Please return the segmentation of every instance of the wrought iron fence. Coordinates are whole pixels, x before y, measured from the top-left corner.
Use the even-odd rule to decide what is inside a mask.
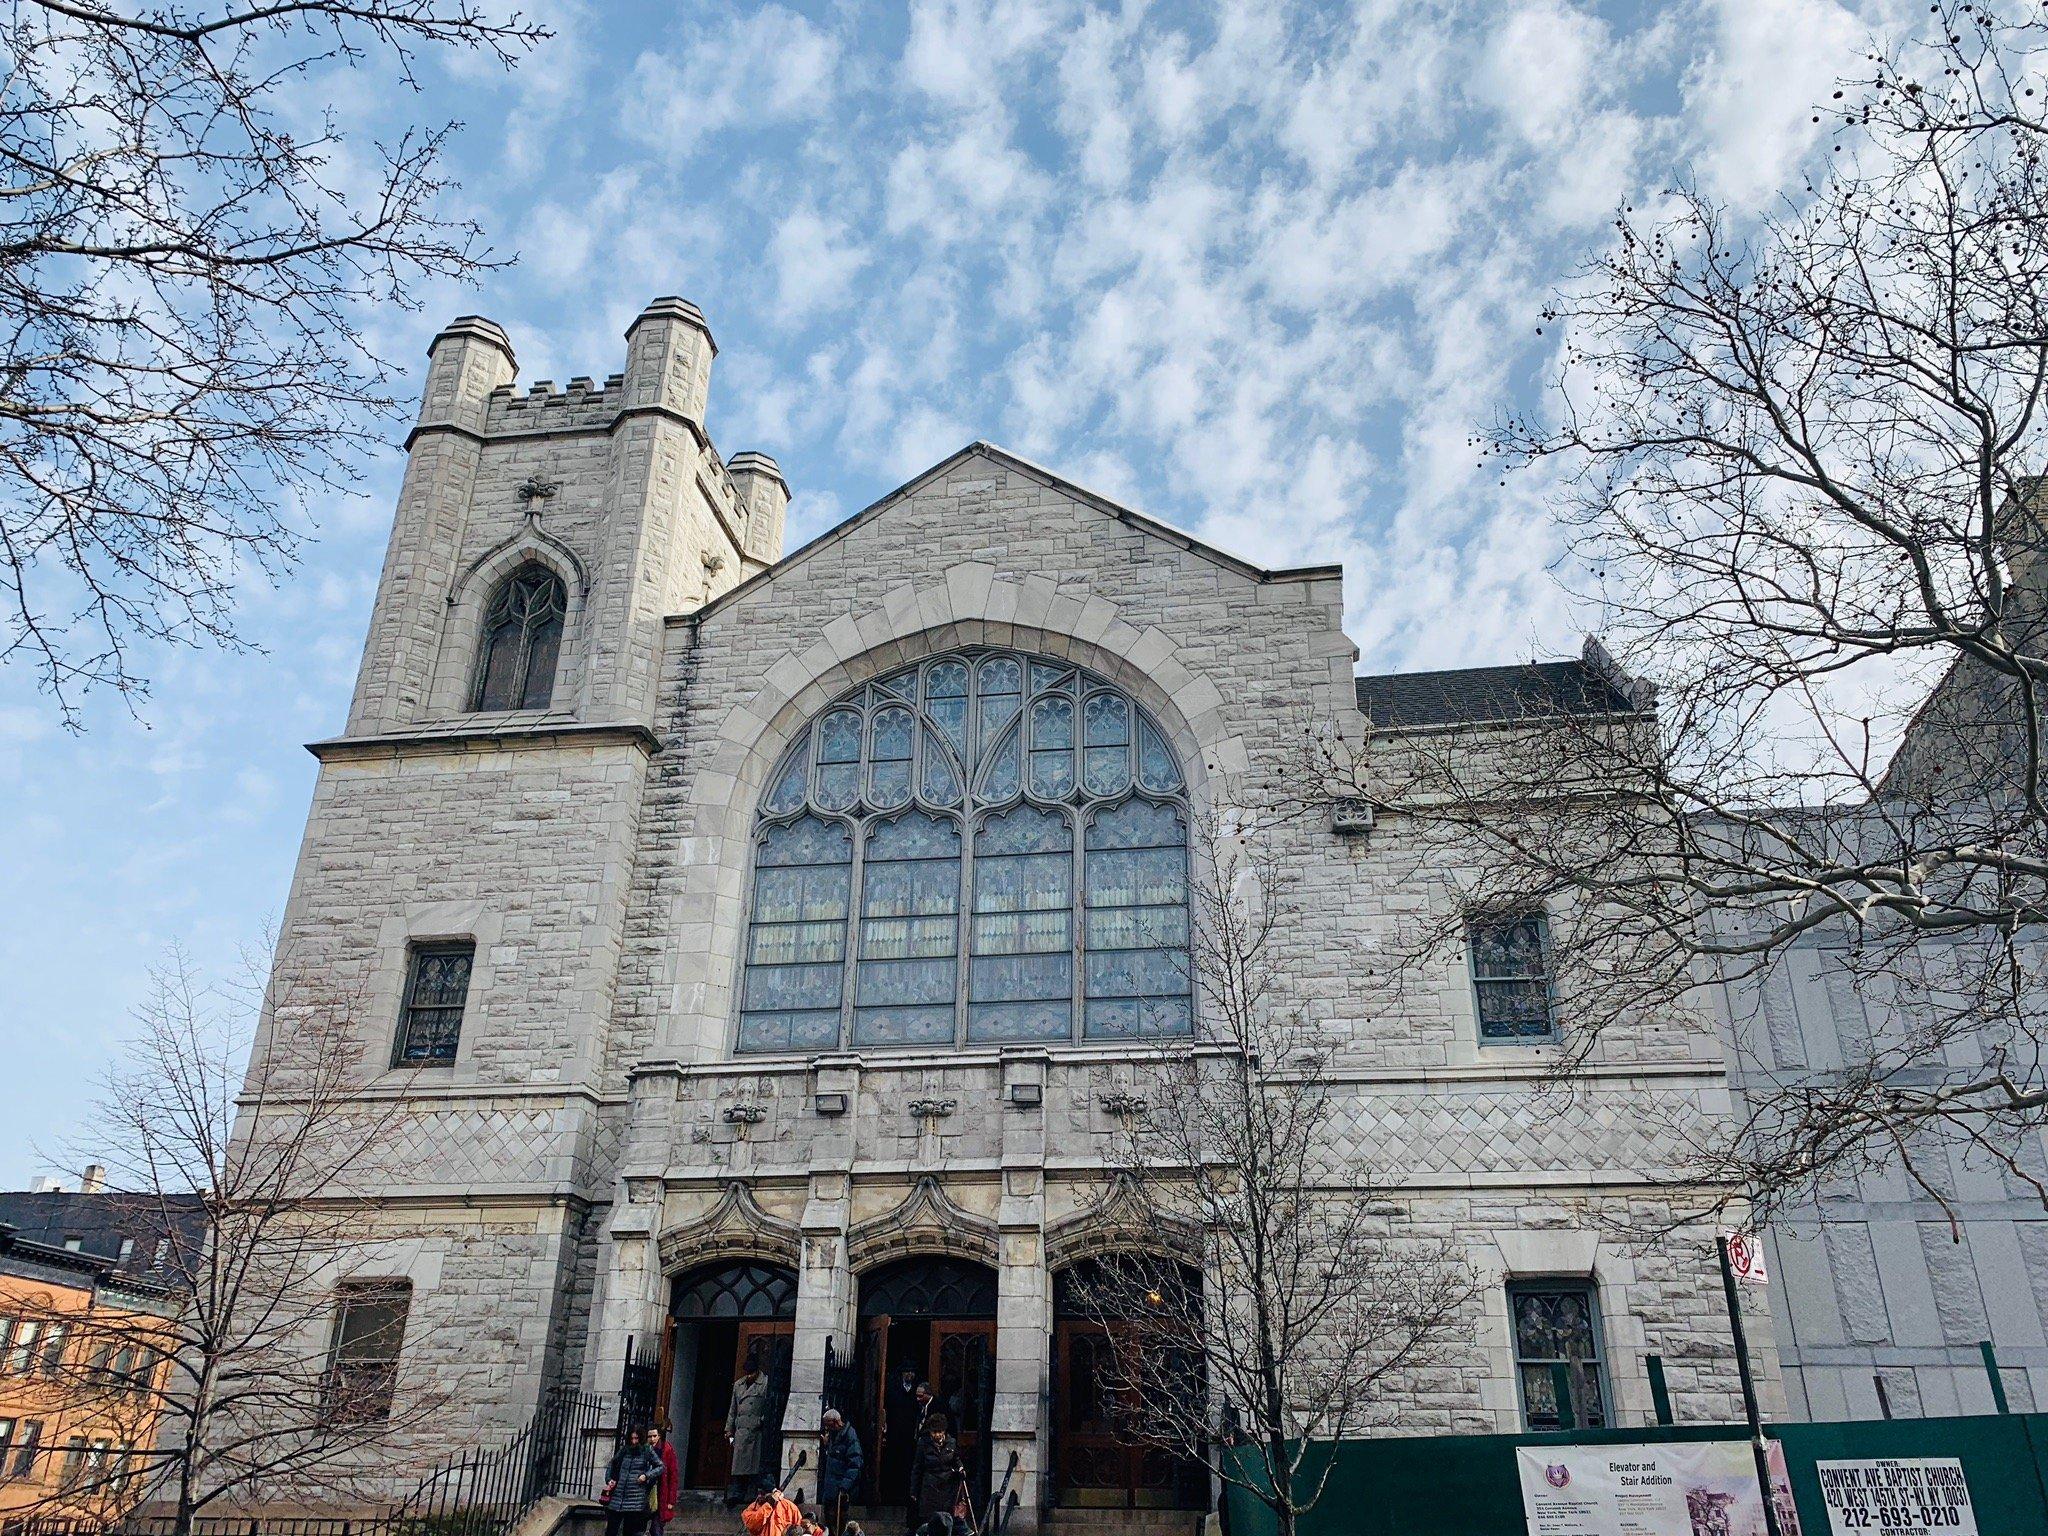
[[[621,1399],[613,1395],[563,1392],[553,1395],[518,1435],[493,1452],[459,1453],[427,1476],[388,1518],[386,1529],[363,1536],[499,1536],[544,1497],[594,1498],[623,1423]],[[342,1536],[338,1533],[280,1533],[276,1536]]]

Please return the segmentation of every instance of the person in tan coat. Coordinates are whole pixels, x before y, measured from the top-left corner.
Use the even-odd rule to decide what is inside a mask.
[[[763,1364],[761,1348],[757,1342],[748,1349],[743,1374],[734,1382],[726,1423],[727,1438],[731,1448],[731,1480],[727,1501],[729,1505],[739,1505],[771,1485],[772,1477],[769,1464],[773,1391]]]

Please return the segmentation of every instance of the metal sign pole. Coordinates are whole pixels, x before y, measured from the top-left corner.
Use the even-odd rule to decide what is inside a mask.
[[[1770,1473],[1768,1450],[1760,1415],[1747,1349],[1728,1237],[1721,1235],[1716,1238],[1720,1269],[1733,1338],[1744,1407],[1759,1484],[1768,1536],[1782,1536]]]

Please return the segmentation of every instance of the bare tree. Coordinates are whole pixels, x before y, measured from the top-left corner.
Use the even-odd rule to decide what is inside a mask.
[[[202,1515],[257,1503],[361,1502],[388,1494],[389,1450],[443,1410],[446,1390],[399,1363],[401,1340],[417,1351],[421,1323],[407,1317],[403,1281],[351,1275],[374,1224],[374,1197],[392,1150],[393,1109],[361,1091],[361,1054],[346,999],[275,996],[263,1049],[252,1056],[255,988],[209,985],[177,951],[155,973],[138,1036],[105,1078],[88,1141],[94,1160],[104,1160],[130,1226],[166,1234],[140,1277],[166,1304],[52,1311],[40,1328],[67,1330],[45,1367],[73,1423],[101,1425],[112,1449],[68,1468],[48,1501],[69,1512],[148,1506],[169,1515],[172,1536],[187,1536]],[[184,1240],[195,1201],[203,1223],[196,1240]]]
[[[409,88],[424,50],[480,50],[509,65],[547,34],[515,14],[498,19],[472,0],[224,0],[221,4],[121,5],[105,0],[8,0],[0,113],[0,581],[6,607],[0,657],[34,668],[74,726],[82,692],[107,685],[133,700],[148,686],[135,652],[142,642],[241,644],[232,609],[238,581],[289,567],[306,523],[279,502],[346,487],[394,402],[363,325],[379,309],[416,306],[416,288],[427,279],[467,279],[495,263],[474,223],[438,212],[450,124],[410,127],[390,142],[345,141],[332,112],[307,111],[298,100],[328,69],[372,66]]]
[[[1611,654],[1594,648],[1592,698],[1528,710],[1507,726],[1513,750],[1481,755],[1412,731],[1330,771],[1332,781],[1476,849],[1484,874],[1465,894],[1471,904],[1560,910],[1554,958],[1577,1061],[1623,1020],[1681,1002],[1702,979],[1754,980],[1798,944],[1825,941],[1888,1023],[1837,1069],[1760,1082],[1715,1172],[1761,1204],[1878,1162],[1900,1160],[1934,1192],[1927,1154],[1956,1145],[2046,1189],[2021,1148],[2044,1121],[2041,927],[2048,914],[2048,793],[2043,767],[2048,598],[2041,477],[2048,466],[2048,26],[2038,13],[1942,2],[1923,38],[1872,52],[1866,77],[1836,92],[1828,166],[1768,217],[1736,218],[1690,186],[1618,218],[1614,245],[1546,314],[1564,334],[1557,388],[1540,413],[1506,419],[1487,441],[1507,464],[1550,477]]]
[[[1121,1247],[1081,1271],[1077,1300],[1105,1325],[1104,1386],[1119,1405],[1119,1432],[1185,1465],[1215,1459],[1221,1477],[1266,1505],[1287,1536],[1322,1498],[1330,1469],[1329,1445],[1382,1419],[1394,1390],[1409,1386],[1459,1332],[1479,1283],[1456,1244],[1415,1230],[1410,1211],[1361,1154],[1346,1149],[1341,1105],[1330,1074],[1333,1043],[1289,990],[1276,943],[1292,919],[1291,882],[1251,827],[1208,836],[1210,875],[1194,886],[1190,963],[1201,1026],[1193,1049],[1145,1066],[1141,1102],[1127,1100],[1114,1162]]]

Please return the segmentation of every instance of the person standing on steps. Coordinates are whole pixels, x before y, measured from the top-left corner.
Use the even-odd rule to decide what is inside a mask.
[[[845,1523],[847,1506],[856,1490],[863,1467],[863,1451],[858,1435],[837,1408],[827,1408],[822,1416],[818,1492],[821,1519],[829,1531],[837,1533]]]
[[[931,1536],[953,1530],[955,1512],[964,1489],[965,1474],[946,1414],[940,1409],[927,1414],[918,1443],[912,1470],[910,1517],[913,1529],[926,1531]]]
[[[727,1499],[728,1506],[738,1506],[770,1485],[772,1478],[768,1465],[773,1395],[763,1364],[763,1352],[758,1339],[748,1347],[743,1374],[734,1382],[725,1431],[731,1448],[731,1482]]]
[[[607,1468],[603,1497],[607,1512],[606,1536],[642,1536],[659,1495],[663,1467],[660,1455],[647,1444],[642,1430],[636,1425],[628,1430],[624,1444],[615,1452]]]
[[[885,1406],[879,1470],[874,1489],[875,1501],[883,1503],[906,1502],[910,1470],[915,1453],[921,1409],[917,1391],[917,1372],[906,1363],[899,1368],[897,1378],[889,1387]]]
[[[663,1536],[665,1526],[674,1517],[680,1486],[680,1469],[677,1454],[661,1426],[657,1424],[649,1430],[649,1444],[661,1460],[662,1470],[649,1524],[649,1536]]]

